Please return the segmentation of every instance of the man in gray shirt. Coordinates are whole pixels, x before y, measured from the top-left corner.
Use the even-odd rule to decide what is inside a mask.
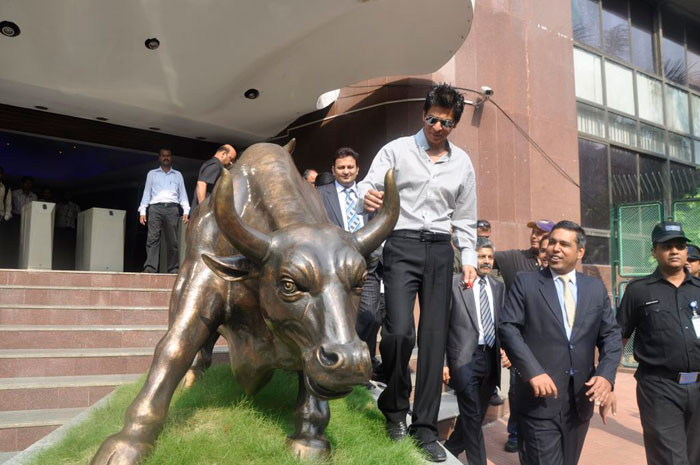
[[[476,276],[476,253],[474,249],[476,234],[476,187],[474,170],[468,155],[446,139],[459,121],[464,107],[464,97],[446,83],[431,88],[424,103],[423,128],[413,136],[399,138],[385,145],[376,156],[366,177],[358,186],[365,210],[372,212],[382,204],[384,174],[389,168],[394,168],[401,202],[401,211],[395,230],[386,242],[384,250],[386,315],[382,332],[380,351],[387,379],[387,387],[379,397],[378,406],[387,419],[386,429],[390,439],[399,440],[408,434],[406,423],[411,385],[408,364],[416,339],[413,315],[413,306],[417,292],[421,308],[418,332],[418,363],[411,432],[431,461],[440,462],[446,460],[445,452],[438,443],[437,420],[440,403],[442,379],[452,280],[453,252],[450,242],[452,238],[461,256],[464,285],[471,286]]]

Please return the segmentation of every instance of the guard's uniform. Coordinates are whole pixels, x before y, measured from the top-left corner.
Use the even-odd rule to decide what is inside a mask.
[[[700,279],[687,274],[681,286],[677,288],[665,279],[658,267],[652,275],[632,281],[625,291],[617,316],[623,339],[628,339],[636,329],[634,340],[634,355],[640,366],[635,375],[637,382],[637,398],[644,435],[644,441],[648,465],[700,465],[700,363]]]

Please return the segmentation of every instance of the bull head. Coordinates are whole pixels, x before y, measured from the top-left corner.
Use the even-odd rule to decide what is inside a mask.
[[[352,234],[343,231],[329,222],[318,224],[302,224],[273,231],[270,235],[252,228],[243,222],[234,205],[233,181],[227,170],[223,170],[213,194],[213,212],[220,230],[231,244],[254,264],[259,281],[259,304],[264,319],[270,329],[291,351],[300,357],[308,388],[319,398],[330,398],[347,394],[353,385],[365,383],[369,377],[371,366],[366,344],[359,339],[355,331],[356,314],[366,270],[365,257],[375,250],[394,228],[399,216],[399,196],[392,169],[385,174],[385,195],[381,211],[360,230]],[[228,262],[204,256],[206,262],[218,275],[230,280],[238,280],[251,270],[242,270],[235,260]]]

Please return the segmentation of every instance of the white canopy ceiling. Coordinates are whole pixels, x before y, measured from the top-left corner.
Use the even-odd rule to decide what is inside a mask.
[[[467,37],[474,12],[470,0],[59,0],[1,0],[0,21],[13,21],[22,31],[15,37],[0,36],[0,103],[29,108],[44,106],[50,112],[91,119],[102,116],[115,124],[145,129],[156,126],[163,132],[189,137],[250,142],[273,136],[298,116],[315,110],[319,95],[371,77],[419,74],[433,72],[449,60]],[[146,39],[155,37],[161,42],[157,51],[145,47]],[[258,89],[259,97],[253,100],[243,97],[247,89]]]

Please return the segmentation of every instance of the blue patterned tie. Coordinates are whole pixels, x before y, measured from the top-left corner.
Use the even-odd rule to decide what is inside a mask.
[[[480,307],[481,319],[484,341],[488,347],[493,347],[495,342],[495,330],[493,320],[491,313],[486,289],[487,283],[485,278],[481,278],[480,283]]]
[[[345,205],[345,213],[347,221],[348,231],[352,233],[356,231],[360,223],[360,219],[356,211],[356,203],[353,197],[354,196],[354,192],[352,188],[344,188],[343,190],[346,196]]]

